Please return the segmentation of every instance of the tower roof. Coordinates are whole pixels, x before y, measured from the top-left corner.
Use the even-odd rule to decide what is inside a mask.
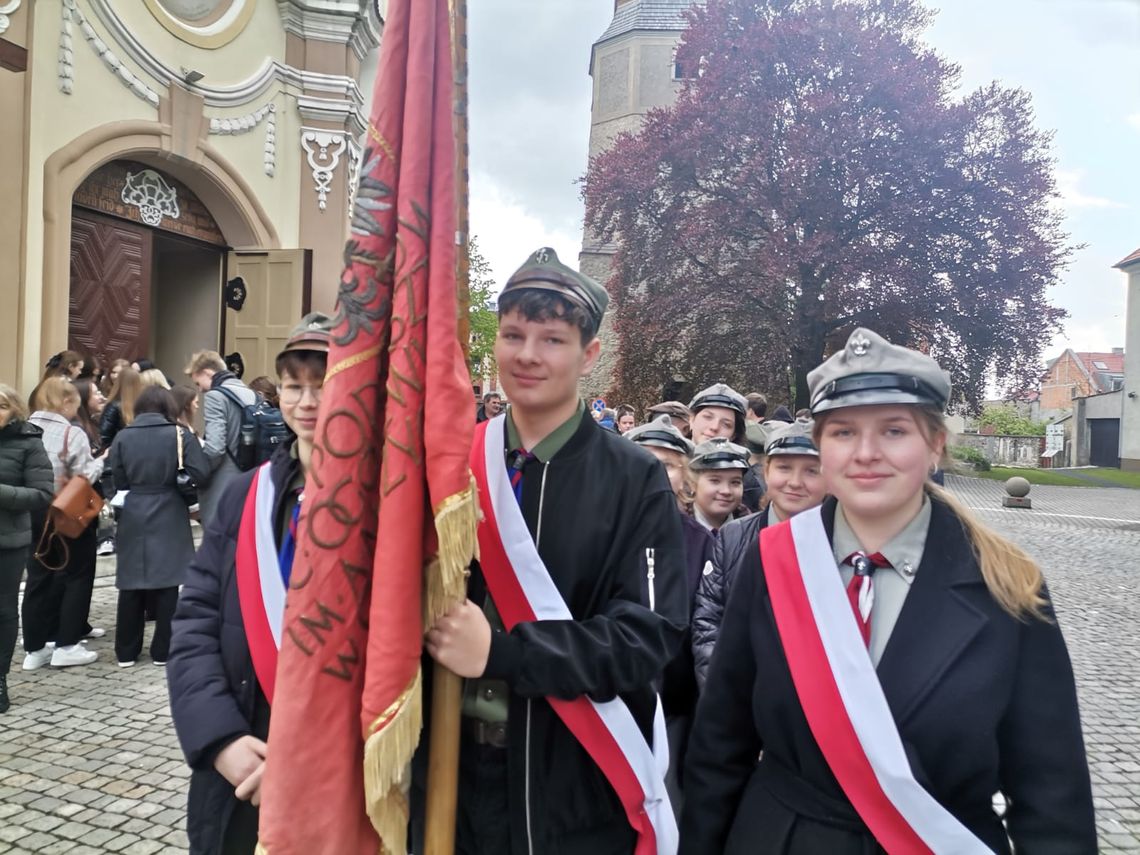
[[[693,0],[633,0],[618,7],[609,26],[597,40],[596,45],[633,31],[684,31],[688,24],[683,13],[695,4]]]

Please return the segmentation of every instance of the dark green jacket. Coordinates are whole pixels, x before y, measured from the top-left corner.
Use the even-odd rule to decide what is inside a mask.
[[[32,541],[30,512],[49,506],[54,494],[54,479],[52,467],[41,440],[42,432],[37,426],[23,421],[13,421],[0,430],[0,549],[12,549],[28,546]]]

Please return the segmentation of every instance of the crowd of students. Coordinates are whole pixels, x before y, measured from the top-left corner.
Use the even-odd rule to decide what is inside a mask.
[[[614,411],[612,430],[593,417],[577,390],[597,362],[607,291],[542,248],[529,257],[502,289],[495,352],[504,394],[483,399],[476,431],[475,477],[486,511],[478,529],[482,559],[471,565],[468,599],[427,627],[424,654],[465,679],[455,851],[467,853],[666,853],[1091,852],[1097,848],[1092,799],[1072,669],[1041,571],[1025,552],[986,527],[934,480],[945,451],[949,379],[933,358],[860,328],[809,377],[810,407],[767,415],[765,398],[715,383],[688,402],[661,401],[638,427],[635,412]],[[255,852],[262,776],[269,744],[272,689],[255,663],[248,627],[279,619],[284,609],[328,356],[331,321],[312,314],[293,332],[276,362],[280,412],[290,431],[268,459],[243,468],[231,450],[244,425],[222,420],[257,400],[212,353],[196,354],[186,371],[205,394],[206,437],[184,466],[204,490],[205,537],[181,576],[162,579],[155,596],[120,597],[120,632],[138,656],[140,609],[172,614],[167,673],[174,724],[192,771],[187,827],[192,853]],[[35,415],[24,418],[15,392],[0,386],[0,573],[30,542],[56,482],[65,476],[97,479],[100,466],[78,413],[98,399],[68,378],[43,383]],[[129,398],[129,367],[120,366],[116,387],[123,426],[110,442],[114,476],[131,484],[126,508],[160,515],[174,503],[156,492],[178,490],[173,444],[185,444],[177,407],[154,406],[167,392]],[[28,655],[46,661],[81,650],[91,583],[55,574],[52,617],[24,626]],[[427,745],[413,760],[409,800],[412,849],[423,851]],[[11,457],[24,461],[19,489],[8,489]],[[0,607],[0,643],[12,632]],[[150,567],[146,544],[135,566]]]

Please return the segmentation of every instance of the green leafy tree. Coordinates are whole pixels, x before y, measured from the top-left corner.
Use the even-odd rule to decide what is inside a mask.
[[[997,434],[1019,436],[1045,435],[1046,421],[1035,421],[1021,414],[1014,405],[1007,403],[985,405],[979,420],[979,427],[993,427]]]
[[[468,354],[468,366],[473,378],[495,373],[493,349],[498,327],[498,319],[495,305],[496,289],[490,265],[480,252],[476,239],[473,235],[469,242],[469,314],[470,342]]]

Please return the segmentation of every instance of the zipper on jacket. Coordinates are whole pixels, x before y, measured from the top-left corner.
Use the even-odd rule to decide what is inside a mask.
[[[531,718],[532,700],[528,697],[527,702],[525,737],[524,783],[525,791],[525,814],[528,851],[529,855],[534,854],[532,826],[530,765],[531,761]],[[549,469],[549,460],[543,466],[535,541],[536,551],[541,543],[541,538],[546,482]]]
[[[655,612],[655,588],[654,584],[655,576],[655,548],[646,548],[647,576],[649,603],[650,610]]]

